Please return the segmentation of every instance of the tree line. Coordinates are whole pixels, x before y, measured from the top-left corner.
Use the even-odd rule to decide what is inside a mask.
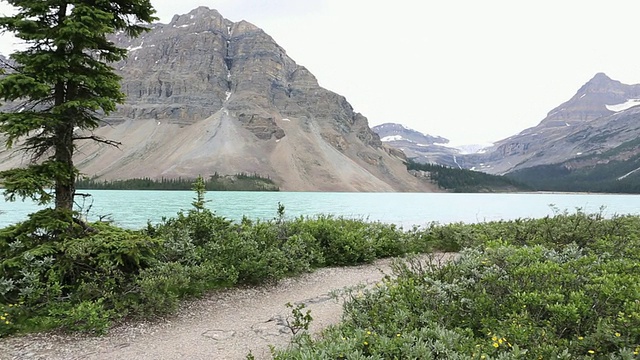
[[[153,179],[145,177],[119,180],[103,180],[84,178],[77,181],[75,185],[77,189],[120,190],[192,190],[195,178],[169,178]],[[217,173],[204,180],[205,190],[210,191],[279,191],[278,186],[269,178],[262,177],[257,174],[240,173],[232,176],[222,176]]]
[[[488,192],[530,190],[529,187],[518,181],[504,176],[494,175],[466,169],[458,169],[436,164],[423,163],[419,163],[409,160],[406,165],[408,170],[424,171],[429,173],[429,178],[441,188],[456,192]]]

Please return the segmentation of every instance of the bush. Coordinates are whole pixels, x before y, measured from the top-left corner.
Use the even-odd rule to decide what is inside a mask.
[[[599,251],[601,246],[611,249],[617,246],[596,241],[589,242],[596,248],[583,248],[573,243],[556,250],[540,245],[512,246],[503,241],[489,242],[486,247],[464,250],[460,259],[441,267],[418,262],[395,263],[395,279],[388,277],[377,287],[360,294],[353,294],[345,305],[344,323],[328,329],[321,340],[302,342],[287,351],[276,352],[275,359],[300,359],[315,351],[322,358],[360,358],[481,359],[588,359],[592,358],[635,359],[640,351],[640,293],[636,285],[640,282],[640,242],[634,240],[626,243],[630,257]]]
[[[342,218],[335,218],[331,216],[319,216],[315,218],[298,219],[289,225],[292,232],[303,233],[309,235],[316,240],[323,255],[324,261],[323,265],[352,265],[372,262],[376,257],[376,249],[371,234],[366,233],[367,226],[366,222]]]
[[[200,264],[194,265],[185,265],[177,262],[163,263],[145,270],[140,273],[135,282],[139,297],[139,301],[132,305],[137,316],[147,317],[169,314],[176,310],[181,299],[190,296],[199,296],[212,289],[235,285],[237,278],[237,271],[222,266],[209,261]]]
[[[32,214],[27,221],[0,230],[0,308],[7,308],[4,323],[0,323],[0,336],[19,331],[30,331],[54,328],[102,334],[113,322],[129,317],[145,317],[163,315],[175,311],[183,298],[203,295],[210,290],[242,284],[257,284],[272,282],[326,265],[353,265],[372,262],[376,258],[400,255],[425,247],[416,229],[411,235],[396,226],[328,216],[285,220],[284,206],[278,204],[277,217],[269,221],[252,221],[247,218],[236,224],[200,206],[204,195],[201,189],[194,203],[195,208],[140,231],[125,230],[103,223],[86,224],[76,220],[71,212],[59,212],[49,209]]]
[[[158,242],[138,232],[125,230],[102,223],[91,224],[90,228],[80,225],[65,214],[45,209],[30,216],[28,221],[2,229],[0,234],[0,305],[21,304],[21,321],[3,332],[7,333],[24,329],[35,329],[65,326],[71,330],[103,331],[109,319],[126,315],[126,302],[131,291],[132,281],[139,271],[155,263],[155,253],[158,248]],[[76,319],[90,313],[85,324],[77,324]]]
[[[346,325],[326,333],[332,344],[318,345],[307,339],[312,349],[343,356],[422,357],[514,356],[518,353],[542,356],[586,356],[582,351],[625,357],[639,343],[637,330],[621,331],[629,327],[640,328],[637,287],[640,262],[640,217],[620,216],[608,220],[599,215],[565,213],[545,218],[474,224],[431,225],[406,231],[393,225],[321,215],[313,218],[285,219],[284,207],[279,204],[276,218],[267,222],[245,219],[235,223],[199,207],[141,231],[124,230],[104,223],[85,224],[73,219],[73,214],[46,210],[32,214],[27,221],[0,230],[0,335],[53,328],[101,334],[115,321],[133,317],[160,316],[174,312],[182,299],[202,295],[211,290],[238,285],[272,282],[323,266],[363,264],[379,258],[435,250],[454,251],[469,248],[460,262],[441,268],[399,266],[396,278],[346,304]],[[283,357],[312,350],[301,347]]]

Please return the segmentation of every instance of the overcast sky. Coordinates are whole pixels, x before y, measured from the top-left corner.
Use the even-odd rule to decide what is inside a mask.
[[[550,110],[568,99],[598,72],[604,72],[612,78],[628,84],[640,83],[640,56],[638,15],[640,11],[640,0],[589,1],[565,0],[499,0],[416,1],[411,0],[151,0],[162,22],[169,22],[173,14],[184,14],[198,6],[214,8],[231,21],[247,20],[266,31],[300,65],[307,67],[317,78],[321,86],[345,96],[354,108],[368,118],[371,126],[387,122],[396,122],[426,133],[443,136],[458,144],[493,142],[515,134],[540,122]],[[4,54],[11,41],[4,35],[0,49]]]

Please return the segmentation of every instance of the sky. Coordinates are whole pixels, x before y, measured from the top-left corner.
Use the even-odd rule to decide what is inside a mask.
[[[587,1],[565,0],[453,0],[447,1],[379,0],[151,0],[161,22],[168,23],[174,14],[184,14],[201,5],[215,9],[231,21],[246,20],[261,28],[279,44],[296,63],[309,69],[323,87],[344,96],[354,109],[368,118],[370,126],[388,122],[400,123],[418,131],[447,138],[455,145],[490,143],[516,134],[539,123],[548,112],[573,96],[579,88],[600,71],[625,84],[640,84],[640,52],[637,14],[640,14],[640,0]],[[7,53],[15,41],[5,34],[0,39],[0,52]],[[6,2],[0,2],[0,13],[8,12]]]

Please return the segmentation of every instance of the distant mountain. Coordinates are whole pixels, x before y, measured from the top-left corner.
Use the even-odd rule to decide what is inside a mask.
[[[495,174],[503,174],[543,165],[570,163],[572,159],[602,154],[640,136],[640,85],[626,85],[611,79],[603,73],[598,73],[577,91],[573,97],[549,112],[547,116],[537,126],[524,130],[518,134],[497,142],[483,153],[465,156],[462,161],[469,167]],[[601,158],[600,162],[609,160]]]
[[[385,123],[374,127],[371,129],[380,136],[382,142],[387,144],[392,147],[402,150],[408,158],[416,162],[442,165],[452,167],[462,168],[464,166],[458,162],[458,157],[462,154],[475,153],[483,149],[488,145],[474,145],[452,146],[449,140],[443,137],[425,134],[409,128],[397,123]]]
[[[522,169],[509,173],[507,177],[526,184],[537,190],[552,191],[566,191],[620,193],[640,193],[640,138],[625,143],[604,152],[578,156],[572,159],[557,164],[541,165]]]
[[[383,142],[398,141],[406,141],[421,145],[425,145],[444,144],[449,143],[448,139],[442,137],[425,134],[396,123],[385,123],[383,124],[372,127],[372,130],[378,134]]]
[[[378,135],[369,128],[367,118],[356,112],[344,97],[320,87],[314,75],[298,64],[263,30],[246,21],[231,22],[215,10],[200,6],[187,14],[174,16],[169,24],[153,24],[150,32],[132,40],[122,32],[111,38],[116,44],[129,50],[128,59],[112,65],[123,78],[121,87],[128,100],[95,133],[100,136],[122,142],[120,149],[93,143],[80,143],[75,161],[82,173],[99,180],[142,178],[154,179],[219,175],[255,174],[272,179],[282,191],[438,191],[437,186],[408,174],[402,153],[383,144]],[[23,165],[25,160],[21,153],[5,150],[0,152],[0,170]]]

